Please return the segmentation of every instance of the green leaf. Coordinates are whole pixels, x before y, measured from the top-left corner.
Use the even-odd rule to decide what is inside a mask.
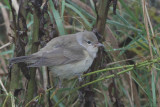
[[[4,55],[13,53],[13,50],[10,50],[2,52],[1,51],[0,55]]]
[[[156,98],[156,91],[155,87],[156,89],[155,82],[155,75],[154,77],[155,70],[150,71],[152,72],[152,82],[151,87],[152,85],[152,91],[153,103],[153,107],[157,107],[156,101],[157,103]]]
[[[67,3],[65,3],[65,6],[71,9],[77,13],[83,20],[86,24],[88,26],[91,28],[92,26],[81,12],[77,9],[71,5]]]
[[[65,7],[65,0],[62,0],[62,5],[61,14],[62,19],[63,18]]]
[[[60,34],[61,35],[65,35],[65,33],[66,35],[65,30],[63,26],[63,23],[62,18],[61,18],[59,13],[58,10],[56,10],[52,1],[53,0],[49,0],[50,3],[49,3],[51,7],[53,15],[54,15],[54,18],[56,22],[58,29],[58,30]]]

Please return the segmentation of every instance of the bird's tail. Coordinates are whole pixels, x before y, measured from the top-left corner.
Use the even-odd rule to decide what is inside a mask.
[[[32,63],[33,59],[34,61],[33,55],[28,55],[30,56],[22,56],[9,59],[9,63],[11,64],[20,63],[18,62],[23,62]]]

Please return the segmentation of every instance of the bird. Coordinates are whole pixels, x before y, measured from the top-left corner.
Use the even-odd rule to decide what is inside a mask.
[[[103,46],[103,44],[99,43],[97,38],[95,34],[93,32],[89,31],[84,31],[80,32],[77,32],[79,33],[65,35],[54,38],[51,40],[42,48],[37,52],[27,56],[23,56],[11,58],[9,61],[12,65],[16,63],[24,62],[28,64],[28,67],[39,67],[46,66],[48,67],[50,72],[53,73],[54,78],[55,77],[59,77],[61,79],[69,79],[74,77],[75,76],[80,76],[84,73],[83,72],[87,71],[92,64],[97,55],[98,49],[101,46]]]

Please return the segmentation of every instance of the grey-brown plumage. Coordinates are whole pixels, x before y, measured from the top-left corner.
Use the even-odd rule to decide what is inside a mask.
[[[80,32],[75,34],[71,34],[58,37],[55,38],[46,44],[46,46],[39,51],[31,55],[27,56],[16,57],[9,60],[11,64],[22,62],[25,62],[30,64],[29,67],[37,67],[46,66],[50,67],[51,72],[53,72],[55,76],[59,76],[61,78],[69,78],[73,76],[82,74],[85,71],[90,67],[95,57],[98,50],[98,46],[102,46],[102,44],[98,43],[98,39],[97,38],[93,32],[85,31],[84,32]]]

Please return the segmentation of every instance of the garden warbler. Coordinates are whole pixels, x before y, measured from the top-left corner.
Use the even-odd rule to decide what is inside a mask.
[[[27,66],[30,67],[38,67],[45,66],[49,67],[50,71],[52,72],[55,77],[58,77],[62,79],[66,79],[71,78],[74,76],[79,76],[90,67],[98,51],[98,47],[100,46],[104,46],[102,44],[98,42],[98,40],[96,36],[93,32],[87,31],[82,31],[84,32],[79,32],[75,34],[70,34],[54,38],[46,44],[46,46],[39,50],[39,51],[28,56],[23,56],[17,57],[10,59],[10,64],[18,63],[21,62],[25,62],[31,65]]]

